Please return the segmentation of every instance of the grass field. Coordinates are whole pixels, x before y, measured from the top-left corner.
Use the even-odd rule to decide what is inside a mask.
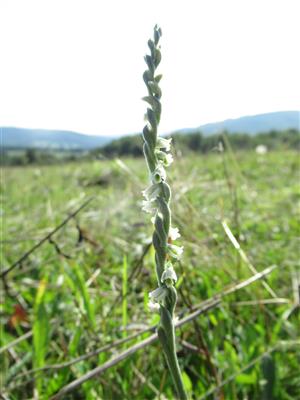
[[[156,287],[154,269],[153,250],[150,246],[152,227],[149,217],[141,211],[142,191],[149,184],[144,159],[123,159],[38,167],[3,168],[2,209],[2,267],[4,271],[59,224],[88,198],[93,197],[90,203],[56,233],[6,275],[2,285],[1,384],[1,391],[6,399],[48,399],[66,385],[151,335],[149,330],[130,340],[132,335],[155,325],[159,316],[148,309],[148,293]],[[177,285],[179,297],[176,312],[180,318],[188,315],[204,301],[271,266],[276,266],[266,277],[223,297],[219,304],[177,329],[178,355],[186,387],[192,399],[300,399],[299,248],[299,215],[300,197],[299,154],[290,150],[257,155],[253,152],[229,153],[177,158],[169,173],[173,193],[172,210],[175,222],[181,233],[180,243],[185,249],[183,259],[176,266],[179,278]],[[174,399],[173,390],[159,343],[155,341],[64,395],[62,399]],[[109,343],[108,350],[89,354]],[[235,237],[242,248],[234,247],[231,235]],[[86,360],[74,360],[86,354]],[[63,364],[72,360],[72,365]]]

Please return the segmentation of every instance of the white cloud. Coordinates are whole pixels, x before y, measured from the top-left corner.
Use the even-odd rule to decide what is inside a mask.
[[[140,131],[143,125],[143,115],[145,106],[140,99],[146,93],[141,77],[144,67],[143,56],[146,50],[146,43],[155,23],[159,23],[163,30],[162,47],[163,60],[161,70],[165,74],[162,82],[163,96],[163,110],[161,128],[163,132],[175,129],[247,114],[300,108],[300,101],[298,24],[299,6],[297,0],[267,1],[149,1],[139,0],[133,1],[67,0],[61,1],[3,0],[1,4],[0,38],[1,42],[0,87],[0,126],[9,126],[65,129],[94,134],[120,134]]]

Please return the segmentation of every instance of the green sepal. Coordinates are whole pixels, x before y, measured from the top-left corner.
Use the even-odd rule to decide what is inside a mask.
[[[148,82],[151,81],[153,81],[153,74],[148,70],[146,70],[143,74],[143,79],[147,87],[148,89],[149,87]]]
[[[160,101],[154,96],[145,96],[141,99],[151,105],[153,109],[155,112],[160,114],[161,106]]]
[[[163,219],[157,214],[155,218],[155,228],[158,235],[160,239],[161,247],[165,247],[168,236],[168,230],[166,233],[164,226]]]
[[[150,81],[149,80],[148,85],[155,96],[157,96],[158,99],[160,99],[162,95],[162,92],[159,86],[156,82],[152,81]]]
[[[155,156],[151,150],[149,145],[148,143],[144,143],[143,148],[144,155],[149,169],[150,173],[153,173],[156,167],[156,160]]]
[[[161,185],[161,189],[162,189],[163,196],[167,203],[169,203],[171,199],[171,191],[170,187],[167,182],[163,182],[159,185]]]
[[[153,61],[151,56],[147,55],[144,58],[145,61],[148,67],[151,72],[152,76],[154,73],[155,69],[155,65]]]
[[[155,140],[156,142],[157,131],[156,133],[157,125],[157,121],[155,112],[152,109],[148,108],[147,109],[147,117],[150,124],[153,132],[155,132]]]
[[[145,125],[143,129],[143,135],[145,142],[147,142],[148,145],[151,151],[151,156],[149,153],[149,157],[152,157],[154,162],[155,160],[155,158],[153,158],[153,150],[155,147],[155,134],[149,129],[148,125]],[[151,170],[152,172],[152,169]]]
[[[155,49],[155,61],[154,63],[156,68],[157,68],[161,61],[161,53],[159,49]]]
[[[160,239],[156,231],[154,231],[152,239],[154,248],[155,248],[156,254],[155,253],[156,270],[158,285],[160,286],[162,285],[161,281],[161,277],[164,270],[165,263],[166,257],[166,251],[165,246],[161,247]]]
[[[157,24],[154,29],[154,41],[155,45],[157,45],[159,41],[162,34],[161,28],[159,28],[158,29]]]
[[[150,51],[154,51],[153,50],[155,47],[155,45],[152,39],[149,39],[147,45],[148,43],[148,48],[149,46]]]
[[[167,202],[166,202],[164,198],[160,197],[157,200],[159,205],[159,209],[161,213],[163,216],[163,220],[164,228],[165,232],[169,232],[170,227],[171,223],[171,212]]]
[[[154,81],[155,79],[155,82],[159,83],[161,80],[163,76],[164,75],[160,74],[156,76],[155,75]]]
[[[173,316],[177,301],[177,292],[174,286],[170,286],[169,288],[168,286],[168,296],[166,301],[166,305],[172,317],[174,317]]]

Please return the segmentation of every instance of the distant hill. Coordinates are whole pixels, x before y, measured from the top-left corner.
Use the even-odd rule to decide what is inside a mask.
[[[118,137],[100,136],[90,136],[68,131],[32,129],[28,129],[8,127],[4,127],[0,129],[1,146],[4,148],[32,148],[64,150],[89,150],[101,147],[113,141]],[[211,135],[226,130],[233,133],[240,132],[251,134],[273,130],[300,129],[299,119],[300,111],[282,111],[251,116],[247,116],[235,119],[230,119],[220,122],[206,124],[195,128],[178,130],[179,133],[191,133],[200,131],[206,135]]]
[[[196,128],[178,130],[181,133],[191,133],[200,131],[204,134],[207,135],[218,133],[225,130],[232,133],[241,132],[251,134],[256,134],[260,132],[266,132],[272,130],[300,129],[300,111],[283,111],[279,112],[275,112],[243,117],[235,119],[230,119],[219,122],[202,125]]]
[[[69,131],[52,130],[32,129],[28,129],[8,127],[4,127],[0,128],[1,144],[4,148],[37,148],[42,149],[65,150],[90,150],[94,148],[103,146],[115,138],[103,136],[91,136]]]

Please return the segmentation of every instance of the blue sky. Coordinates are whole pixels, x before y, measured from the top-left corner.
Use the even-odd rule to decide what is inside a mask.
[[[143,125],[143,116],[146,105],[140,100],[146,93],[141,76],[145,68],[143,57],[147,49],[146,44],[155,23],[159,23],[163,31],[161,72],[164,76],[162,82],[163,98],[163,111],[160,129],[162,133],[185,127],[191,127],[228,118],[274,111],[300,109],[300,63],[298,21],[300,4],[297,0],[205,1],[112,0],[108,1],[94,0],[34,1],[0,0],[1,23],[0,28],[1,61],[0,66],[0,126],[9,126],[72,130],[88,134],[108,135],[125,134],[140,131]]]

